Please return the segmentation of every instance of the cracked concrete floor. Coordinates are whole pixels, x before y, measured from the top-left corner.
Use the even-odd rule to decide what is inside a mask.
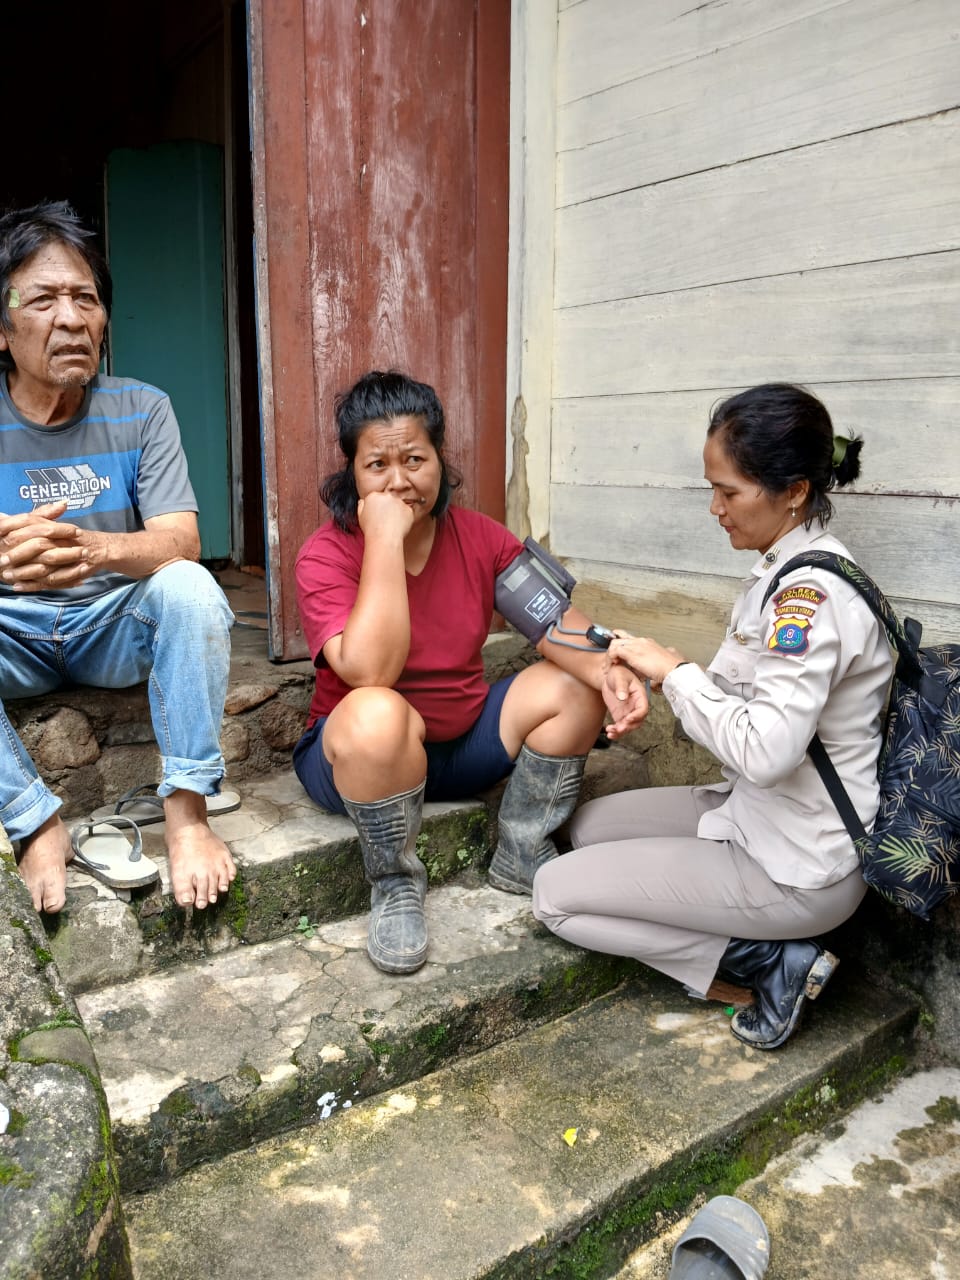
[[[312,938],[299,936],[237,949],[76,998],[79,1009],[94,1042],[113,1120],[145,1120],[173,1090],[193,1079],[214,1081],[236,1073],[240,1066],[253,1068],[266,1084],[294,1073],[293,1054],[305,1041],[314,1020],[325,1020],[328,1033],[342,1023],[344,1043],[357,1043],[361,1024],[382,1023],[401,1002],[422,1002],[444,975],[476,957],[517,950],[530,934],[529,901],[487,889],[452,885],[430,890],[426,907],[431,943],[428,964],[401,982],[374,969],[365,953],[367,915],[316,927]],[[331,1055],[342,1046],[328,1045]]]

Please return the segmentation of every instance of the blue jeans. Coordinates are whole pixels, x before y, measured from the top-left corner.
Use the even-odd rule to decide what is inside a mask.
[[[219,738],[229,671],[230,649],[229,632],[234,620],[224,595],[208,571],[193,562],[177,561],[140,580],[90,601],[64,604],[44,602],[26,594],[0,597],[0,699],[34,697],[71,684],[123,689],[147,679],[152,722],[162,759],[161,797],[181,789],[203,794],[216,794],[225,769]],[[0,703],[0,821],[11,841],[28,837],[55,813],[62,803],[43,783]]]

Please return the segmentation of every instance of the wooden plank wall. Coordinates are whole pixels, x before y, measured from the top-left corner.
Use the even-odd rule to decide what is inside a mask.
[[[854,489],[837,495],[834,525],[901,608],[923,620],[928,637],[960,636],[960,109],[960,8],[951,0],[707,0],[558,0],[557,143],[549,541],[582,580],[580,600],[604,621],[657,633],[697,657],[708,657],[751,556],[733,552],[709,514],[700,451],[710,408],[719,398],[755,382],[779,379],[802,382],[825,399],[839,431],[862,431],[864,474]]]

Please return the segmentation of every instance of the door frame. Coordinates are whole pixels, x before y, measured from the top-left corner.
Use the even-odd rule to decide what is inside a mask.
[[[310,167],[304,8],[311,0],[249,0],[251,138],[257,308],[270,654],[276,661],[303,658],[307,651],[297,615],[294,568],[298,548],[318,522],[319,508],[301,500],[304,494],[318,495],[322,478],[317,447],[319,394],[314,361],[314,308],[311,294]],[[509,158],[510,0],[474,0],[476,115],[475,287],[475,418],[476,460],[469,479],[476,506],[498,519],[504,514]],[[325,0],[325,4],[345,6],[339,16],[356,18],[354,0]],[[416,6],[407,8],[412,23]]]

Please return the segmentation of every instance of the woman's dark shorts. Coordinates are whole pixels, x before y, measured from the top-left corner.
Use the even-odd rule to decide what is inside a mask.
[[[479,717],[468,731],[456,739],[443,742],[426,742],[427,772],[425,799],[429,801],[469,798],[491,787],[512,772],[514,763],[502,744],[499,727],[502,704],[515,675],[498,681],[491,686]],[[334,782],[332,765],[325,757],[322,746],[323,727],[327,717],[322,717],[308,729],[294,749],[293,760],[295,771],[306,791],[317,804],[331,812],[347,814]]]

